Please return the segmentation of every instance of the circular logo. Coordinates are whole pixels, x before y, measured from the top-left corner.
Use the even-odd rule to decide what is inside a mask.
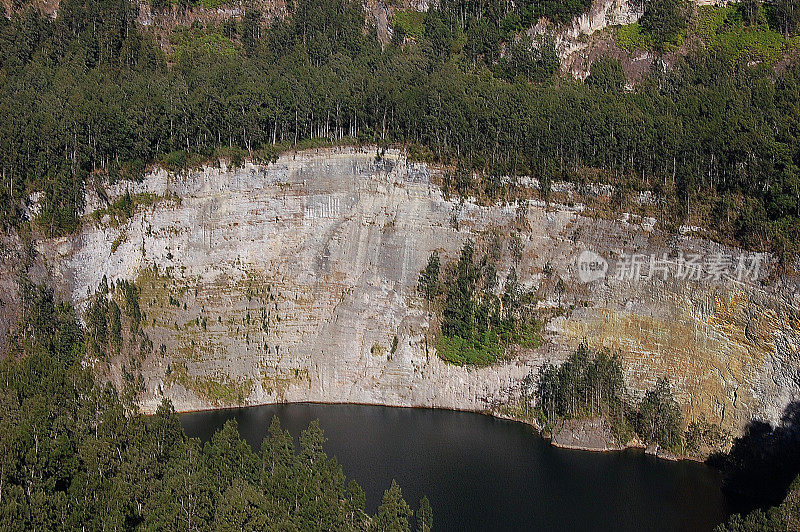
[[[601,256],[589,250],[585,250],[578,255],[576,260],[577,274],[580,281],[586,283],[605,278],[608,271],[608,262]]]

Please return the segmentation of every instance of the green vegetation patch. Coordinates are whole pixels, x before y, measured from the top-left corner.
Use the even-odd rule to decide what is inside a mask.
[[[235,2],[231,0],[149,0],[150,5],[155,9],[168,9],[173,6],[177,6],[184,8],[191,6],[199,6],[206,9],[214,9],[228,5],[233,5]]]
[[[173,327],[177,316],[175,312],[185,304],[185,297],[188,290],[184,280],[179,282],[170,276],[169,272],[162,274],[156,265],[152,264],[141,269],[136,280],[136,285],[140,292],[140,300],[147,309],[151,324],[155,325],[158,320],[162,326]]]
[[[311,379],[308,368],[293,368],[286,370],[279,370],[272,368],[263,367],[261,371],[261,385],[268,395],[275,395],[281,401],[285,400],[285,393],[291,385],[310,385]]]
[[[177,383],[194,392],[200,397],[216,406],[242,405],[253,389],[253,379],[246,379],[239,381],[234,381],[224,375],[218,375],[214,377],[189,375],[185,362],[178,361],[173,364],[165,380],[168,384]]]
[[[204,8],[209,9],[214,9],[222,7],[233,3],[229,0],[199,0],[199,4]]]
[[[96,222],[101,222],[107,214],[109,217],[109,223],[112,227],[116,227],[128,221],[137,211],[140,208],[154,205],[161,201],[168,200],[179,202],[179,198],[175,197],[161,196],[149,193],[145,193],[131,194],[128,190],[126,193],[106,207],[97,210],[92,213],[92,216]],[[120,240],[117,246],[122,243]],[[117,248],[114,246],[112,251]]]
[[[379,343],[374,343],[371,348],[370,351],[371,355],[376,356],[382,356],[386,351],[386,347],[382,345]]]
[[[638,22],[617,27],[614,32],[617,44],[623,49],[629,52],[636,50],[651,50],[673,51],[682,45],[686,40],[688,29],[687,22],[690,10],[686,2],[678,0],[654,0],[646,4],[643,16]]]
[[[425,30],[424,24],[425,20],[425,13],[410,9],[398,11],[393,14],[391,22],[394,29],[403,35],[411,37],[418,40],[424,36]]]
[[[126,239],[127,235],[123,230],[115,239],[112,243],[111,250],[112,255]]]
[[[175,62],[179,62],[191,56],[198,54],[213,57],[236,57],[239,53],[237,44],[232,40],[221,33],[193,27],[178,26],[170,35],[170,41],[174,48],[172,58]]]
[[[437,353],[441,358],[450,363],[458,365],[471,365],[484,366],[492,364],[504,356],[505,351],[501,345],[498,336],[491,331],[484,331],[483,335],[478,339],[467,340],[458,336],[440,336],[436,343]]]
[[[441,333],[436,343],[437,355],[451,364],[487,366],[505,357],[510,347],[536,348],[541,344],[541,323],[533,313],[534,301],[532,292],[522,289],[518,283],[515,268],[511,268],[506,277],[502,293],[498,295],[496,262],[499,258],[498,251],[504,244],[496,239],[491,245],[491,250],[480,258],[475,258],[475,246],[470,240],[465,244],[458,261],[447,265],[444,274],[439,273],[441,267],[438,253],[434,252],[419,277],[418,291],[427,302],[427,307],[441,313]]]
[[[649,50],[653,48],[653,41],[650,36],[643,32],[640,23],[634,23],[617,27],[615,31],[617,44],[623,49],[629,52],[637,50]]]
[[[772,63],[780,59],[786,50],[796,48],[797,44],[796,39],[787,39],[780,33],[771,28],[762,20],[753,25],[745,25],[739,7],[735,6],[720,7],[716,6],[699,6],[694,26],[694,31],[706,47],[722,52],[731,57],[744,58]]]
[[[97,289],[90,299],[85,317],[87,334],[85,345],[87,355],[108,361],[110,356],[119,354],[126,337],[130,345],[136,345],[138,340],[146,339],[140,328],[143,317],[139,303],[139,291],[134,283],[124,280],[108,283],[105,275]],[[122,326],[127,323],[126,329]]]
[[[175,348],[174,355],[178,358],[198,362],[205,360],[214,360],[217,352],[212,345],[207,342],[203,341],[205,336],[204,331],[189,331],[189,327],[199,323],[200,320],[190,320],[184,327],[188,330],[181,334],[180,340]]]

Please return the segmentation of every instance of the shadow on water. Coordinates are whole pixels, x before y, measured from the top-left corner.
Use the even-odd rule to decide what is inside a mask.
[[[719,468],[723,473],[723,489],[732,497],[741,498],[741,507],[752,507],[778,505],[784,498],[791,483],[800,472],[800,401],[792,401],[785,409],[779,425],[775,427],[763,421],[753,420],[747,426],[743,435],[735,440],[730,453],[715,455],[709,458],[708,464]]]

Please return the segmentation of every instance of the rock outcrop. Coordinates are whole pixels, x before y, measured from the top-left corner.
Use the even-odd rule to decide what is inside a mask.
[[[592,418],[588,419],[576,419],[560,421],[551,434],[551,443],[555,446],[565,448],[596,451],[611,451],[620,450],[626,447],[617,441],[607,421],[602,418]]]
[[[588,74],[588,70],[582,70],[577,68],[576,62],[572,56],[586,51],[589,46],[588,37],[611,26],[618,26],[630,24],[638,21],[642,15],[642,10],[635,8],[629,0],[594,0],[590,6],[589,11],[573,18],[572,22],[556,34],[556,42],[558,54],[562,64],[562,70],[571,72],[576,78],[584,79]]]
[[[699,238],[667,235],[653,229],[653,220],[596,219],[581,212],[581,208],[526,202],[488,206],[446,198],[431,178],[437,170],[409,162],[396,150],[378,158],[375,151],[348,148],[286,155],[270,166],[247,165],[241,169],[213,168],[176,175],[157,169],[141,183],[119,183],[107,191],[110,195],[150,193],[155,199],[122,224],[88,219],[78,237],[40,242],[39,250],[49,260],[53,273],[81,309],[103,278],[136,280],[146,333],[154,346],[140,366],[144,379],[143,408],[151,412],[165,396],[180,410],[281,401],[355,402],[490,411],[519,398],[522,379],[546,361],[560,361],[581,342],[621,352],[630,384],[639,394],[661,376],[669,376],[690,419],[701,413],[735,432],[754,416],[776,422],[786,404],[800,393],[797,289],[784,279],[764,284],[746,277],[739,281],[732,267],[748,255]],[[516,352],[508,361],[480,369],[448,365],[436,356],[430,333],[431,320],[416,292],[417,276],[433,249],[454,260],[466,239],[485,240],[488,234],[506,245],[513,230],[522,244],[515,260],[503,251],[498,274],[500,288],[513,263],[522,284],[538,292],[540,309],[559,315],[548,322],[543,347]],[[667,258],[671,268],[680,254],[728,255],[732,269],[717,279],[690,280],[664,274],[645,279],[615,274],[633,253]],[[587,281],[575,259],[586,250],[607,261],[606,268]],[[121,359],[103,367],[113,379],[119,379]],[[100,207],[96,199],[88,198],[89,211]]]

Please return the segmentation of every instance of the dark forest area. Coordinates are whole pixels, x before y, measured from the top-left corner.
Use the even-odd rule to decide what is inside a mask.
[[[536,3],[441,1],[422,17],[396,16],[393,40],[382,47],[359,2],[304,0],[289,5],[288,16],[267,21],[255,9],[213,27],[187,27],[173,31],[171,52],[165,53],[151,30],[138,24],[136,5],[120,0],[81,2],[65,0],[53,19],[25,7],[0,20],[0,174],[0,208],[5,226],[19,225],[29,193],[44,192],[36,223],[49,234],[68,234],[79,226],[85,188],[124,177],[137,179],[153,163],[176,169],[220,156],[270,161],[281,151],[307,145],[351,143],[406,146],[411,156],[455,167],[461,192],[513,196],[515,176],[531,175],[545,182],[602,180],[629,191],[654,190],[662,205],[665,224],[701,221],[722,239],[789,258],[797,251],[800,195],[798,126],[800,91],[797,63],[789,58],[778,67],[720,47],[696,48],[668,63],[658,58],[644,79],[631,89],[615,60],[598,60],[585,83],[560,73],[555,45],[547,35],[532,39],[522,29],[541,13],[560,21],[587,8],[583,5]],[[671,0],[654,0],[646,5],[640,26],[659,51],[685,27],[688,10]],[[791,36],[800,10],[781,4],[754,7],[777,30]],[[159,9],[181,9],[167,4]]]

